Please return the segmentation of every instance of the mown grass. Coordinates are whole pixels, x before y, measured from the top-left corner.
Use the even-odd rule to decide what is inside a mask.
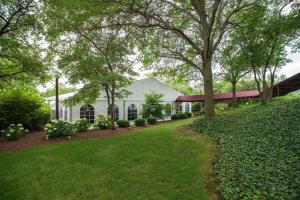
[[[300,98],[289,97],[276,99],[270,104],[266,106],[258,105],[236,110],[228,113],[208,120],[204,119],[195,120],[193,124],[195,130],[202,133],[205,133],[215,138],[219,145],[219,159],[216,166],[221,191],[224,198],[230,200],[245,199],[250,200],[257,199],[266,199],[270,200],[274,199],[300,199],[300,102]]]
[[[58,144],[10,153],[0,153],[0,199],[41,199],[45,200],[76,199],[128,199],[132,200],[139,199],[152,199],[157,200],[164,199],[200,199],[205,200],[214,198],[212,190],[208,190],[211,181],[208,174],[212,171],[211,160],[214,156],[214,147],[207,138],[202,140],[182,129],[176,132],[177,128],[184,125],[191,124],[192,118],[164,124],[141,130],[125,135],[107,138],[76,141],[63,144]]]

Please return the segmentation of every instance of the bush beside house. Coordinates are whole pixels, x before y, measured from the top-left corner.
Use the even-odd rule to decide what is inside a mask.
[[[102,115],[98,115],[95,123],[94,126],[99,129],[106,129],[111,128],[111,122],[110,117]]]
[[[80,132],[84,132],[88,131],[88,130],[90,126],[90,124],[88,123],[86,118],[82,118],[82,119],[77,120],[74,124],[77,131]]]
[[[25,88],[18,88],[20,89],[5,90],[1,90],[0,95],[0,129],[5,129],[11,124],[16,124],[20,123],[26,128],[31,130],[40,129],[50,120],[51,112],[50,106],[46,104],[44,100],[37,91],[31,89]]]
[[[144,126],[145,126],[145,119],[142,118],[138,118],[134,120],[134,124],[137,126],[141,126],[139,127]]]
[[[155,117],[148,117],[147,120],[147,124],[156,124],[157,122],[157,118]]]
[[[74,125],[66,121],[60,120],[54,120],[47,124],[44,130],[46,134],[49,138],[62,137],[72,136],[76,131],[76,129]]]
[[[118,127],[122,128],[123,127],[129,127],[130,125],[129,121],[127,120],[118,120],[117,123]]]

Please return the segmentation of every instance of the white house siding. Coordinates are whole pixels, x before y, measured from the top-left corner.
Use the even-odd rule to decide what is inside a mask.
[[[153,78],[148,78],[139,80],[132,83],[126,90],[130,91],[131,93],[126,99],[116,100],[115,105],[119,107],[119,119],[127,119],[128,113],[128,107],[133,103],[137,108],[137,116],[138,118],[142,116],[142,106],[144,103],[145,94],[147,94],[152,91],[164,94],[162,104],[170,104],[172,109],[171,114],[176,113],[175,105],[175,101],[178,96],[182,95],[181,93],[173,89],[161,82]],[[60,103],[61,114],[60,118],[73,122],[80,119],[80,108],[85,104],[81,103],[70,107],[62,105],[64,103]],[[97,115],[107,115],[108,105],[103,91],[95,103],[91,104],[94,108],[95,112],[95,120]],[[181,103],[182,107],[182,112],[191,112],[191,103],[184,102]],[[47,102],[51,105],[52,109],[55,109],[55,97],[48,97]],[[60,102],[75,94],[73,93],[67,93],[69,94],[59,95]],[[186,110],[186,104],[190,104],[189,109],[190,110]],[[168,120],[170,117],[167,117]]]

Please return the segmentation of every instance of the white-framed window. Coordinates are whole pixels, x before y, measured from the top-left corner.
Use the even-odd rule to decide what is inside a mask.
[[[191,104],[187,103],[185,105],[185,112],[189,112],[190,114],[190,105]]]
[[[89,123],[94,123],[95,118],[95,114],[94,107],[91,105],[85,105],[81,107],[80,110],[80,118],[86,118]]]
[[[128,120],[133,120],[137,118],[137,108],[134,104],[130,104],[132,105],[128,106]]]

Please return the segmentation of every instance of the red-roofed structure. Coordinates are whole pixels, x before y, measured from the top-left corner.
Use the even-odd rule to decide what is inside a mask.
[[[273,86],[273,97],[279,96],[283,96],[289,93],[300,89],[300,73],[297,74],[282,81],[278,83]],[[179,96],[176,100],[176,102],[204,102],[204,95],[193,95],[189,96]],[[237,91],[236,94],[237,99],[242,99],[259,98],[259,92],[256,90],[252,91]],[[233,97],[232,92],[228,92],[226,93],[220,93],[214,94],[214,100],[215,102],[228,100],[233,99]]]
[[[179,96],[176,100],[176,102],[204,102],[204,95],[193,95],[189,96]],[[259,92],[255,90],[253,91],[237,91],[236,94],[237,99],[244,99],[255,98],[259,98]],[[227,92],[225,93],[220,93],[214,94],[214,101],[222,101],[229,100],[233,98],[233,96],[232,92]]]
[[[287,94],[289,93],[300,89],[300,73],[299,73],[292,76],[278,83],[273,86],[273,97],[286,95]]]

